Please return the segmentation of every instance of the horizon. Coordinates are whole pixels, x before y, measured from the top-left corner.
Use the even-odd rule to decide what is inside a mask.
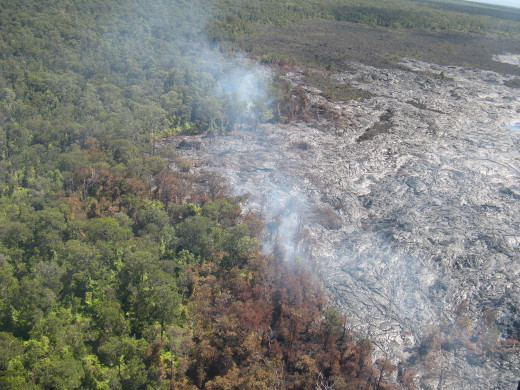
[[[470,2],[484,3],[488,4],[506,6],[510,7],[519,8],[520,10],[520,0],[464,0]]]

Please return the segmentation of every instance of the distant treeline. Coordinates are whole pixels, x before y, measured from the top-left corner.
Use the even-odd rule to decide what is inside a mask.
[[[252,23],[274,24],[281,25],[309,18],[322,18],[366,24],[367,25],[401,28],[447,30],[487,34],[494,34],[510,36],[518,36],[520,32],[520,10],[511,8],[507,9],[491,5],[477,4],[453,0],[436,0],[432,1],[416,0],[368,0],[364,1],[354,0],[303,0],[296,2],[282,2],[274,0],[241,0],[235,1],[219,0],[220,18],[208,29],[210,35],[216,39],[231,40],[238,35],[250,32]]]

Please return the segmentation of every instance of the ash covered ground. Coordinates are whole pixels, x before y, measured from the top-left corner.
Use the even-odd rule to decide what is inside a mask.
[[[374,340],[375,354],[416,371],[418,388],[430,389],[514,389],[520,377],[520,349],[506,340],[520,339],[520,132],[515,126],[520,120],[520,89],[515,88],[515,78],[490,71],[435,65],[413,60],[404,60],[397,69],[380,69],[356,63],[348,63],[348,70],[331,75],[337,82],[368,92],[362,100],[331,102],[324,98],[319,90],[305,85],[303,71],[288,72],[286,78],[294,85],[302,88],[308,108],[334,113],[334,120],[317,115],[313,121],[263,125],[255,131],[245,131],[222,137],[188,137],[178,151],[195,162],[195,169],[216,170],[229,181],[237,193],[250,193],[250,208],[261,214],[266,221],[266,252],[277,242],[289,261],[299,256],[317,261],[323,281],[335,303],[350,319],[351,326],[362,336]]]

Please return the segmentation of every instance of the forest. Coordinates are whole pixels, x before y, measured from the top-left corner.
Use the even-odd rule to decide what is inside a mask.
[[[492,34],[519,34],[517,19],[494,24],[493,13],[459,18],[442,9],[452,3],[440,2],[439,8],[425,8],[424,3],[393,0],[409,10],[397,15],[375,0],[358,5],[337,0],[308,0],[295,3],[274,1],[146,0],[48,0],[5,0],[0,5],[0,387],[6,389],[321,389],[394,388],[386,382],[397,367],[387,361],[372,362],[373,343],[354,334],[341,312],[330,305],[311,264],[283,262],[277,253],[261,254],[262,220],[242,210],[247,197],[232,195],[225,182],[215,172],[191,172],[189,163],[160,141],[176,134],[221,134],[241,126],[254,127],[258,122],[290,120],[282,90],[266,86],[274,98],[266,101],[255,95],[251,108],[231,93],[211,95],[228,67],[233,67],[233,39],[252,30],[253,23],[278,24],[319,17],[398,27],[480,30]],[[401,388],[414,388],[413,373],[406,370],[399,372]]]

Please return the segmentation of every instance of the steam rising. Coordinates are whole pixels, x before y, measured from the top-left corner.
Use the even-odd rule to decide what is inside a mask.
[[[270,253],[274,252],[285,260],[290,261],[294,260],[296,256],[303,256],[302,251],[298,251],[299,241],[298,234],[302,231],[303,217],[304,219],[302,195],[296,193],[287,198],[286,192],[282,192],[280,188],[272,188],[264,199],[262,206],[262,216],[268,222],[266,236],[263,246],[264,253]]]
[[[383,71],[356,64],[357,70],[345,76],[352,84],[361,79],[371,79],[371,84],[359,84],[359,88],[370,88],[377,97],[369,101],[342,107],[357,122],[346,129],[340,142],[335,135],[299,124],[288,126],[262,126],[254,132],[246,132],[212,141],[205,152],[213,155],[212,168],[222,172],[238,194],[251,192],[251,209],[259,212],[267,224],[263,250],[289,261],[315,253],[327,260],[325,280],[340,305],[358,317],[356,327],[379,340],[381,351],[393,343],[403,360],[410,358],[410,350],[416,346],[426,325],[455,319],[451,311],[462,299],[493,295],[484,290],[485,282],[472,280],[471,273],[454,271],[474,266],[462,262],[479,261],[482,254],[508,264],[518,250],[500,242],[501,247],[489,238],[485,241],[496,210],[508,210],[514,221],[518,208],[511,205],[517,194],[505,178],[518,176],[510,165],[508,155],[489,156],[489,149],[475,146],[466,156],[468,129],[475,128],[472,137],[494,143],[493,132],[500,135],[514,119],[504,118],[498,129],[489,130],[496,122],[496,117],[479,117],[488,109],[503,113],[499,100],[495,107],[487,101],[483,110],[477,92],[492,88],[481,81],[487,77],[496,77],[496,96],[504,93],[501,76],[433,66],[417,62],[406,65],[422,72],[412,73],[401,70]],[[210,92],[216,98],[230,101],[245,123],[252,117],[258,120],[256,107],[266,107],[271,103],[268,91],[269,71],[238,54],[227,55],[216,49],[207,47],[200,61],[217,81]],[[399,121],[399,137],[392,133],[376,141],[356,142],[366,128],[371,128],[387,108],[394,110]],[[483,185],[489,177],[473,169],[491,158],[506,159],[506,164],[490,165],[489,175],[499,172],[494,178],[504,186],[500,196]],[[316,204],[327,204],[332,216],[342,221],[338,229],[319,222],[311,209]],[[443,73],[458,81],[421,79],[423,90],[417,82],[421,74],[438,74]],[[317,147],[302,151],[288,150],[299,141]],[[469,214],[474,211],[458,204],[462,198],[476,209],[482,208],[488,213]],[[514,279],[499,267],[492,277]],[[312,184],[304,174],[322,175]],[[463,334],[464,330],[455,324],[450,332]],[[473,230],[482,235],[473,239],[466,235]],[[514,236],[513,223],[504,227]],[[400,83],[388,83],[393,77]],[[480,205],[485,199],[491,205]]]
[[[244,107],[246,111],[251,112],[256,102],[261,102],[268,103],[267,94],[265,88],[268,83],[268,71],[264,68],[258,66],[254,66],[244,59],[236,57],[235,64],[239,64],[239,67],[234,67],[226,71],[218,81],[218,86],[216,91],[217,95],[233,99],[235,103]]]
[[[510,305],[518,301],[518,294],[508,286],[518,286],[517,272],[518,246],[506,237],[517,237],[518,206],[517,169],[513,162],[519,155],[515,148],[517,112],[505,109],[500,97],[518,110],[518,100],[514,99],[516,91],[503,86],[504,76],[474,70],[438,67],[424,63],[414,62],[406,65],[429,74],[443,72],[455,79],[426,83],[427,77],[403,70],[383,71],[357,64],[356,70],[338,77],[347,77],[353,82],[365,75],[375,80],[366,87],[378,94],[376,98],[340,105],[356,122],[338,137],[337,133],[299,123],[260,126],[257,132],[242,132],[214,140],[196,152],[212,154],[210,166],[227,177],[237,193],[250,193],[250,207],[260,213],[267,225],[263,250],[291,261],[312,256],[320,261],[323,279],[339,306],[347,312],[354,328],[377,345],[376,353],[412,365],[424,374],[425,388],[441,387],[438,373],[458,363],[463,368],[449,380],[453,388],[474,388],[475,374],[490,369],[491,359],[485,355],[497,345],[498,326],[482,314],[492,302],[502,302],[492,307],[501,323],[516,321]],[[398,132],[383,135],[375,140],[356,142],[364,130],[372,127],[389,107],[399,124]],[[497,381],[503,384],[511,383],[516,371]],[[492,91],[487,81],[491,76],[497,79]],[[478,95],[486,90],[496,101]],[[412,105],[414,101],[425,101],[424,107]],[[400,82],[388,83],[389,74]],[[320,219],[337,218],[340,224]],[[446,90],[456,91],[457,95],[446,95]],[[468,139],[471,135],[472,147],[468,150]]]

